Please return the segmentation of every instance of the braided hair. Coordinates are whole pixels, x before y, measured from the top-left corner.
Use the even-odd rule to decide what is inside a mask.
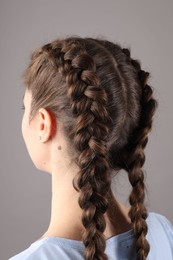
[[[122,48],[122,52],[126,55],[125,59],[127,63],[132,65],[135,69],[138,76],[139,84],[142,88],[142,92],[140,102],[141,108],[141,112],[138,125],[131,134],[127,145],[124,147],[125,151],[122,155],[123,159],[122,161],[124,165],[121,168],[127,171],[130,183],[133,189],[129,197],[129,201],[131,206],[129,213],[129,215],[133,224],[133,227],[136,238],[137,259],[146,259],[149,252],[150,247],[148,242],[145,237],[148,230],[147,226],[146,219],[148,215],[146,207],[144,206],[145,192],[144,173],[141,168],[144,164],[145,160],[144,148],[145,148],[148,141],[148,134],[150,133],[152,126],[152,118],[157,107],[158,103],[152,96],[153,92],[151,86],[147,85],[147,81],[150,73],[143,70],[141,70],[140,62],[131,58],[130,55],[130,50],[126,48]],[[117,56],[117,46],[110,42],[101,40],[97,41],[97,42],[107,48],[116,60]],[[119,69],[123,76],[126,81],[126,79],[124,67],[120,65]],[[116,166],[116,156],[113,155],[115,151],[112,150],[112,154],[111,158],[115,158],[114,162]]]
[[[32,53],[30,63],[23,75],[24,82],[32,94],[30,121],[40,106],[50,110],[63,124],[63,130],[69,142],[69,152],[71,157],[80,169],[73,181],[73,186],[80,193],[78,202],[83,212],[81,220],[86,232],[82,233],[82,239],[85,246],[84,256],[85,260],[105,260],[109,258],[105,253],[106,243],[104,233],[106,227],[105,214],[108,210],[113,211],[112,203],[111,178],[113,172],[122,169],[127,171],[132,190],[129,199],[131,207],[129,213],[136,239],[136,251],[138,260],[145,260],[149,252],[149,244],[146,239],[147,229],[147,210],[144,205],[145,193],[144,174],[141,168],[145,161],[144,149],[148,141],[148,136],[152,126],[152,119],[158,102],[152,96],[153,90],[147,83],[149,73],[141,70],[140,61],[131,59],[129,49],[122,49],[120,45],[106,40],[76,37],[70,37],[63,39],[57,39],[39,48]]]

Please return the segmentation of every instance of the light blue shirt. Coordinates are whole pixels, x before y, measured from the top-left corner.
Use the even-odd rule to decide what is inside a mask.
[[[65,259],[76,260],[84,260],[83,254],[84,248],[82,241],[73,240],[64,238],[56,237],[46,237],[42,239],[34,242],[28,248],[16,255],[9,259],[10,260],[61,260]],[[150,212],[147,219],[148,229],[147,238],[150,244],[150,252],[146,260],[173,260],[173,227],[166,217],[156,213]],[[135,259],[135,251],[134,236],[132,230],[126,232],[112,237],[106,240],[106,252],[109,260],[124,260]]]

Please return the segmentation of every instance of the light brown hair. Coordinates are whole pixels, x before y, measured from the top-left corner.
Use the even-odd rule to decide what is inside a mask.
[[[57,39],[39,48],[32,53],[30,62],[23,75],[24,82],[32,94],[30,121],[41,106],[48,109],[63,123],[63,130],[69,142],[73,159],[80,169],[73,182],[73,186],[80,193],[79,204],[83,212],[81,221],[86,230],[83,236],[83,242],[85,246],[84,258],[88,260],[96,259],[103,260],[109,259],[105,253],[105,238],[103,234],[106,226],[104,213],[112,210],[113,215],[111,180],[113,173],[123,169],[127,172],[132,188],[129,200],[131,206],[129,214],[136,239],[136,247],[137,259],[145,260],[150,248],[146,235],[148,230],[146,220],[148,213],[144,204],[145,196],[144,171],[142,169],[145,159],[144,149],[148,141],[148,136],[152,126],[152,119],[158,103],[153,97],[152,87],[147,84],[149,73],[141,69],[139,60],[135,60],[130,57],[130,50],[107,40],[90,38],[74,37],[69,37],[62,39]]]

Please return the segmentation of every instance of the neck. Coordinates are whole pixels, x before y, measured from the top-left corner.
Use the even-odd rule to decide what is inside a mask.
[[[63,174],[52,172],[52,191],[51,214],[50,223],[48,229],[42,237],[52,236],[57,237],[62,237],[70,239],[78,240],[82,240],[82,233],[84,232],[84,228],[81,221],[82,211],[78,203],[79,193],[74,189],[72,184],[72,180],[75,175],[71,171],[70,166],[67,171]],[[131,228],[128,217],[127,218],[128,213],[126,208],[121,204],[117,202],[111,193],[110,195],[111,207],[105,215],[106,224],[106,228],[104,232],[106,239],[112,236],[128,230]]]
[[[74,171],[71,167],[67,167],[65,171],[59,171],[59,173],[53,171],[52,176],[52,193],[51,210],[51,214],[50,223],[46,235],[65,237],[70,238],[74,237],[75,229],[77,234],[81,233],[82,225],[83,224],[79,225],[82,212],[78,204],[78,200],[79,194],[73,187],[72,182],[74,175],[75,177]],[[78,240],[79,237],[75,238]]]

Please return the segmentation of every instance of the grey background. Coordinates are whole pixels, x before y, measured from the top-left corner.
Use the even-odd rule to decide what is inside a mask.
[[[24,90],[20,77],[23,70],[28,62],[31,51],[42,44],[55,38],[70,35],[75,35],[95,37],[104,35],[107,39],[119,42],[124,47],[131,47],[131,57],[141,59],[143,68],[151,73],[150,83],[155,89],[155,96],[159,102],[159,107],[156,114],[152,132],[146,150],[146,158],[145,169],[147,173],[147,181],[148,189],[147,204],[150,211],[154,211],[164,215],[173,223],[173,211],[172,207],[173,193],[172,187],[173,179],[172,165],[173,157],[173,140],[172,136],[173,120],[172,114],[173,108],[173,89],[172,85],[173,65],[173,54],[172,50],[173,42],[172,30],[173,20],[173,1],[149,0],[144,1],[134,0],[129,1],[101,0],[90,0],[85,1],[79,0],[65,1],[47,0],[32,0],[28,1],[20,0],[0,0],[0,117],[1,121],[0,130],[0,172],[1,176],[0,187],[0,259],[4,260],[25,249],[45,232],[49,224],[51,195],[51,178],[49,174],[37,170],[30,159],[22,137],[21,130],[22,111],[21,109]],[[127,205],[127,199],[130,189],[124,171],[114,181],[114,190],[117,197]]]

